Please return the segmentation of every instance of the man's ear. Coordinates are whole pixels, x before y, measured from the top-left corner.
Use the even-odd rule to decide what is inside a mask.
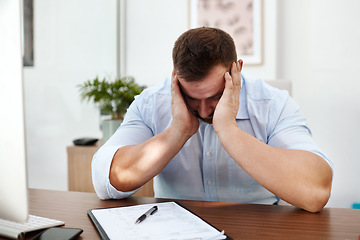
[[[242,70],[243,64],[243,60],[241,59],[239,59],[238,62],[240,66],[240,72]]]

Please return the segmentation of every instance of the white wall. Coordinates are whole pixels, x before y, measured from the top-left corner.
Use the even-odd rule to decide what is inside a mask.
[[[187,1],[181,0],[153,0],[149,1],[145,0],[132,0],[126,2],[126,74],[133,76],[140,84],[144,84],[150,86],[163,81],[167,77],[171,76],[172,68],[172,58],[171,53],[173,45],[177,37],[183,32],[187,30]]]
[[[171,76],[172,68],[172,50],[174,43],[179,36],[189,28],[189,1],[181,0],[153,0],[149,1],[145,0],[132,0],[126,2],[126,74],[133,76],[142,84],[150,86],[163,81],[166,78]],[[266,0],[264,3],[264,25],[263,29],[264,35],[264,64],[256,66],[245,66],[243,73],[250,77],[272,79],[276,77],[276,46],[276,32],[277,27],[276,23],[277,8],[277,4],[276,0]]]
[[[68,0],[57,1],[37,0],[34,3],[34,42],[35,66],[24,68],[25,89],[26,127],[29,185],[31,187],[67,190],[67,163],[66,146],[71,145],[73,139],[86,136],[95,137],[100,137],[98,109],[92,104],[80,101],[80,95],[76,86],[81,83],[96,76],[116,75],[116,1],[78,0],[74,1]]]
[[[360,149],[356,138],[359,134],[360,100],[356,90],[360,88],[359,76],[360,72],[360,31],[357,26],[360,16],[357,12],[360,7],[360,2],[356,0],[337,1],[333,0],[264,0],[264,64],[260,66],[245,66],[243,71],[246,76],[266,79],[277,78],[290,79],[293,83],[293,95],[307,117],[315,139],[320,147],[328,154],[335,164],[335,172],[332,196],[328,206],[350,207],[353,202],[360,202],[360,162],[358,158]],[[62,189],[66,188],[66,147],[72,139],[84,135],[99,136],[97,109],[90,104],[81,103],[75,85],[98,74],[114,74],[116,70],[115,39],[115,31],[109,30],[115,27],[115,12],[114,1],[62,1],[49,3],[45,0],[36,0],[35,5],[35,67],[25,69],[27,139],[29,160],[30,186],[43,188]],[[127,50],[126,61],[126,74],[134,76],[139,83],[151,86],[170,76],[172,70],[171,51],[174,41],[188,26],[188,1],[180,0],[132,0],[127,2],[126,31]]]
[[[337,1],[333,0],[283,0],[279,1],[278,70],[279,77],[293,80],[293,96],[302,108],[313,131],[313,136],[324,152],[328,154],[335,164],[335,170],[332,196],[327,206],[350,207],[354,201],[360,202],[360,163],[359,159],[360,151],[358,137],[360,133],[359,121],[360,115],[360,99],[359,95],[360,81],[360,31],[357,25],[360,20],[360,16],[358,12],[360,8],[360,1],[354,0]]]

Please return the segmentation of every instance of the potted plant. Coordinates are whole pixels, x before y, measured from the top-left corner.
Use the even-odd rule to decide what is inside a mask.
[[[100,106],[101,115],[109,115],[111,119],[103,121],[101,125],[101,129],[103,134],[103,141],[107,141],[120,125],[129,106],[133,101],[135,96],[141,93],[144,88],[136,83],[134,77],[124,77],[115,79],[111,81],[106,78],[100,80],[97,76],[95,79],[89,80],[78,86],[83,100],[91,101]]]

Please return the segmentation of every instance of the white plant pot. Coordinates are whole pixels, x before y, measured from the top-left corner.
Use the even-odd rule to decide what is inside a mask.
[[[104,120],[103,119],[101,128],[102,130],[102,138],[105,143],[116,131],[121,124],[122,122],[122,120]]]

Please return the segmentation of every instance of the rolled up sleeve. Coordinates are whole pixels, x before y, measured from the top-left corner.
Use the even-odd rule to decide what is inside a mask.
[[[274,113],[280,116],[279,119],[273,118],[268,118],[270,119],[268,127],[268,131],[271,131],[268,135],[268,144],[272,146],[282,148],[303,150],[311,152],[316,154],[323,158],[327,162],[333,171],[333,164],[331,160],[323,153],[312,138],[312,134],[307,124],[306,120],[304,116],[301,112],[299,107],[294,101],[291,97],[286,97],[284,103],[285,104],[274,104],[272,108],[270,108],[270,117]]]
[[[115,187],[111,185],[109,178],[110,167],[114,156],[118,149],[124,146],[138,144],[145,141],[153,136],[152,130],[148,126],[142,118],[141,111],[142,106],[138,106],[138,101],[135,100],[128,109],[124,121],[113,136],[97,151],[92,160],[92,179],[95,190],[100,199],[120,199],[128,197],[136,192],[138,189],[133,191],[127,192],[118,191]]]

